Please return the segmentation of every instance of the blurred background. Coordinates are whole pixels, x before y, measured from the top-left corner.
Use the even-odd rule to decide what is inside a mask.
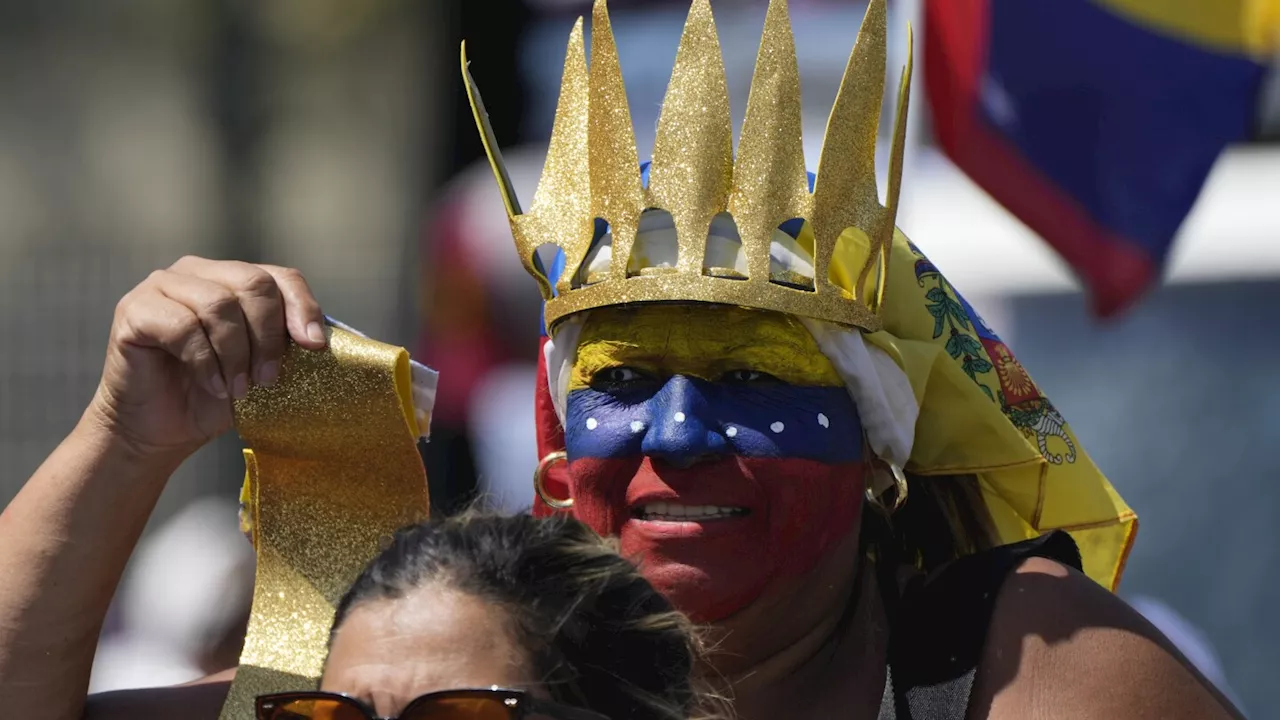
[[[149,272],[190,254],[292,265],[303,269],[328,313],[379,339],[405,346],[444,375],[425,457],[435,508],[451,512],[478,494],[514,510],[532,502],[534,367],[539,325],[538,295],[511,250],[508,227],[458,80],[457,48],[463,38],[517,187],[531,198],[550,131],[568,30],[589,5],[579,0],[273,0],[55,0],[37,3],[0,0],[0,453],[2,506],[76,421],[96,385],[114,303]],[[1280,89],[1272,72],[1254,140],[1233,146],[1219,159],[1174,248],[1163,284],[1117,320],[1097,321],[1073,273],[1043,241],[983,193],[935,146],[918,55],[900,225],[1002,335],[1143,520],[1121,592],[1184,646],[1183,650],[1257,718],[1280,717],[1270,695],[1280,662],[1280,581],[1266,569],[1280,565],[1274,518],[1280,510],[1280,372],[1280,333],[1268,322],[1280,308]],[[235,661],[251,590],[253,557],[234,520],[243,468],[238,440],[232,436],[198,453],[170,483],[113,609],[94,676],[95,690],[182,681]],[[612,1],[611,8],[642,159],[648,156],[688,1]],[[848,0],[790,0],[803,83],[807,153],[814,168],[827,116],[865,6]],[[766,2],[721,0],[716,9],[736,124],[742,119]],[[892,85],[905,58],[904,22],[923,23],[921,0],[890,2]]]

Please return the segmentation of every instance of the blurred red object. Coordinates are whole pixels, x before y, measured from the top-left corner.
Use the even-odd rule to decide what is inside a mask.
[[[450,427],[463,427],[467,421],[467,409],[473,390],[489,371],[508,358],[494,332],[482,269],[477,267],[474,253],[468,251],[466,233],[466,204],[459,189],[449,193],[439,205],[425,242],[421,317],[423,324],[416,357],[449,380],[439,384],[432,423]]]

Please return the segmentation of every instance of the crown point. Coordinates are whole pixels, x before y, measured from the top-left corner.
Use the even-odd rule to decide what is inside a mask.
[[[794,39],[785,0],[771,0],[767,12],[733,174],[733,188],[728,209],[737,223],[748,262],[748,276],[753,280],[768,280],[770,271],[770,244],[779,224],[791,219],[807,217],[811,206],[803,147],[800,84]]]
[[[875,306],[884,288],[879,281],[871,288],[870,300],[866,301],[867,280],[873,270],[879,267],[878,281],[883,278],[893,234],[896,199],[892,177],[890,181],[890,207],[881,208],[876,178],[875,157],[884,92],[887,40],[887,12],[884,0],[873,0],[868,5],[830,116],[819,164],[814,193],[814,215],[815,245],[819,248],[817,273],[830,272],[824,260],[836,248],[837,240],[848,228],[856,228],[869,238],[869,250],[855,279],[847,267],[849,287],[844,288],[869,306]]]
[[[564,251],[566,262],[573,262],[585,254],[591,239],[589,191],[589,164],[585,148],[588,138],[588,80],[582,18],[578,18],[568,38],[560,94],[543,172],[528,215],[512,219],[513,232],[522,261],[538,282],[545,300],[554,296],[551,286],[552,278],[548,278],[533,259],[540,246],[552,243]]]
[[[465,42],[460,47],[461,70],[466,91],[474,120],[480,133],[483,146],[499,187],[508,216],[513,218],[521,214],[521,209],[494,134],[478,87],[469,71]]]
[[[700,271],[706,237],[713,217],[725,208],[732,182],[733,162],[731,113],[721,48],[708,0],[694,0],[685,25],[659,120],[648,187],[650,204],[670,212],[676,229],[677,265],[684,272]]]
[[[634,132],[616,46],[604,0],[596,0],[593,12],[591,60],[589,76],[589,142],[587,146],[589,165],[591,216],[608,222],[611,230],[612,274],[624,279],[644,201]]]

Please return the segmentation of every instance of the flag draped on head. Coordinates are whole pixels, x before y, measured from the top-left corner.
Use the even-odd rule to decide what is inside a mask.
[[[866,333],[828,323],[805,322],[824,352],[844,376],[847,366],[841,340],[858,340],[892,363],[893,373],[853,369],[865,377],[845,377],[851,394],[866,400],[866,394],[855,392],[856,386],[886,384],[897,375],[905,382],[910,412],[887,413],[906,417],[908,471],[924,477],[975,475],[999,542],[1012,543],[1055,530],[1069,531],[1080,547],[1086,573],[1108,589],[1117,586],[1138,528],[1137,517],[1086,454],[1068,424],[999,337],[933,263],[900,232],[895,234],[882,331]],[[565,435],[556,397],[566,394],[563,362],[572,364],[577,333],[564,330],[579,323],[565,322],[555,336],[555,353],[549,353],[545,326],[537,382],[537,437],[540,456],[565,449]],[[565,463],[552,465],[544,482],[552,497],[567,498],[572,495]],[[860,267],[867,248],[851,241],[843,267]],[[859,406],[866,424],[887,412]],[[535,498],[534,514],[550,514],[553,510]]]
[[[1263,59],[1280,46],[1280,0],[1037,0],[928,0],[926,23],[926,82],[939,142],[948,156],[983,189],[1046,240],[1070,264],[1090,291],[1096,312],[1104,317],[1122,310],[1158,278],[1175,233],[1193,205],[1212,166],[1226,145],[1248,139],[1255,132],[1256,112],[1266,70]]]

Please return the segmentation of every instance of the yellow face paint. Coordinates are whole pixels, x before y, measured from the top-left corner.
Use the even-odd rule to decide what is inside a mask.
[[[802,323],[792,317],[778,313],[712,304],[670,304],[594,310],[583,327],[569,389],[587,388],[596,374],[607,369],[625,367],[662,377],[678,374],[711,381],[719,380],[729,372],[744,370],[766,373],[796,386],[843,386],[843,381]]]

